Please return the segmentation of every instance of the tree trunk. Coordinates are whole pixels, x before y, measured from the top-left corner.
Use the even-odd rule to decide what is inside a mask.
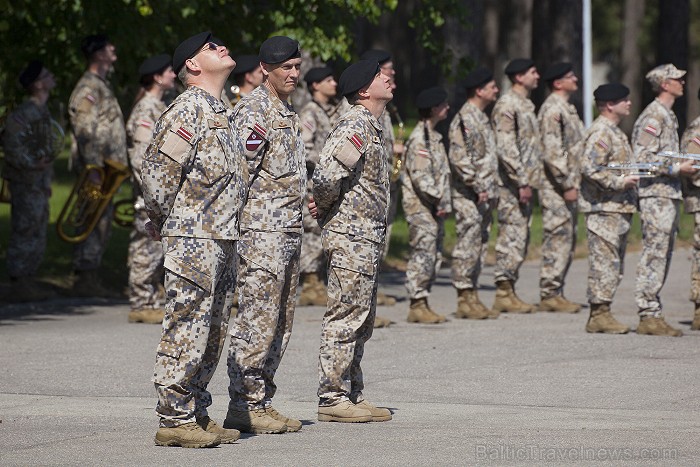
[[[620,126],[627,134],[631,134],[634,123],[642,108],[642,89],[643,81],[640,60],[641,52],[638,41],[641,32],[645,6],[644,0],[625,0],[624,7],[624,15],[621,50],[621,57],[622,83],[629,87],[631,103],[630,116],[622,121]]]
[[[657,57],[659,64],[666,63],[672,63],[681,69],[688,70],[689,40],[689,29],[690,7],[689,0],[659,0],[659,13],[658,28],[659,26]],[[677,98],[673,108],[678,118],[680,131],[685,130],[687,118],[687,97]]]

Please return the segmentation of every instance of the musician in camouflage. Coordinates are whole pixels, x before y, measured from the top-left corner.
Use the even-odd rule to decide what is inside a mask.
[[[477,288],[482,265],[482,251],[487,248],[492,216],[491,211],[497,200],[497,187],[496,182],[497,162],[495,138],[489,119],[484,110],[497,100],[499,90],[491,72],[485,68],[478,68],[467,76],[464,83],[467,91],[467,101],[453,118],[449,130],[449,161],[451,168],[452,203],[456,221],[457,241],[452,253],[452,280],[458,294],[458,307],[456,313],[457,318],[473,319],[496,318],[501,314],[496,310],[489,310],[478,297]]]
[[[103,35],[95,35],[84,38],[81,48],[88,62],[88,67],[74,88],[69,100],[68,111],[75,141],[72,165],[79,175],[88,164],[104,168],[106,159],[127,166],[127,142],[123,115],[116,98],[107,79],[117,59],[115,46]],[[76,276],[72,292],[79,296],[119,296],[103,286],[96,272],[100,266],[111,232],[113,209],[111,202],[102,215],[95,228],[85,241],[74,246],[73,265]],[[92,181],[100,183],[99,177],[92,175]]]
[[[132,191],[134,198],[134,225],[131,231],[127,265],[129,269],[128,286],[131,310],[128,316],[128,322],[161,323],[164,315],[163,299],[160,295],[160,287],[163,275],[163,253],[161,244],[150,237],[145,229],[148,218],[142,195],[141,168],[144,155],[152,138],[153,126],[165,109],[162,99],[164,92],[174,88],[176,76],[172,69],[170,55],[164,54],[151,57],[144,61],[139,69],[141,87],[126,125],[128,144],[128,153],[132,176]]]
[[[658,175],[641,179],[639,189],[639,209],[642,228],[642,251],[637,270],[637,279],[635,295],[640,321],[637,334],[681,336],[683,332],[670,326],[663,318],[660,292],[666,279],[672,256],[675,236],[677,232],[680,212],[679,207],[682,197],[680,176],[696,173],[692,161],[679,162],[660,156],[659,151],[679,152],[678,121],[671,108],[677,98],[682,97],[685,72],[668,63],[652,69],[646,76],[656,94],[656,99],[647,106],[635,122],[631,142],[636,162],[651,163],[661,163]]]
[[[319,405],[318,420],[323,421],[352,422],[385,421],[391,419],[391,411],[371,405],[363,396],[363,374],[360,366],[366,341],[371,337],[376,309],[377,280],[380,260],[385,240],[389,199],[389,170],[383,131],[378,119],[393,95],[388,77],[381,73],[377,61],[362,60],[349,66],[340,77],[339,90],[351,104],[350,110],[341,117],[329,136],[313,176],[315,200],[322,232],[323,248],[328,257],[328,304],[322,327],[319,363]]]
[[[276,388],[274,378],[291,335],[298,283],[302,228],[302,206],[306,183],[305,154],[299,118],[287,100],[297,85],[301,60],[298,42],[288,37],[275,36],[262,43],[259,54],[264,76],[263,84],[239,102],[234,110],[234,127],[238,137],[244,142],[244,152],[250,174],[250,184],[248,198],[241,215],[241,237],[238,244],[239,262],[237,289],[239,304],[238,313],[232,323],[228,362],[230,403],[224,427],[254,433],[279,433],[301,430],[301,422],[281,415],[271,404]]]
[[[595,90],[594,95],[600,115],[585,133],[581,165],[582,170],[581,191],[579,199],[581,212],[585,213],[589,254],[589,266],[587,295],[590,306],[590,315],[585,331],[592,333],[598,332],[616,334],[628,333],[629,328],[615,320],[610,311],[610,306],[623,274],[625,249],[633,214],[637,204],[636,186],[640,177],[606,169],[609,164],[631,163],[633,155],[627,137],[617,125],[630,111],[629,90],[623,85],[614,83],[600,86]]]
[[[405,173],[402,179],[402,202],[409,230],[409,254],[406,275],[406,285],[410,302],[408,322],[421,323],[440,323],[446,321],[445,316],[434,311],[428,303],[431,287],[435,280],[441,264],[444,233],[444,220],[452,210],[450,187],[450,171],[442,135],[435,130],[435,125],[446,118],[449,110],[446,91],[438,86],[424,90],[417,95],[416,102],[420,119],[407,141]]]
[[[515,293],[514,285],[518,278],[520,267],[526,256],[529,239],[529,226],[532,209],[532,188],[537,188],[540,182],[542,149],[538,122],[534,112],[535,106],[528,97],[529,93],[538,86],[539,75],[533,61],[529,59],[514,59],[507,65],[505,72],[512,84],[512,88],[498,99],[492,113],[492,118],[496,139],[499,173],[499,196],[498,213],[499,231],[496,244],[496,265],[494,273],[497,290],[493,308],[499,312],[528,313],[535,311],[536,307],[522,301]]]
[[[19,82],[30,96],[8,115],[2,137],[5,159],[2,176],[10,186],[11,200],[11,222],[9,243],[7,249],[7,270],[10,277],[13,299],[17,301],[34,301],[46,299],[51,294],[33,281],[42,261],[46,247],[49,212],[49,201],[53,171],[53,162],[63,141],[52,129],[53,121],[46,105],[51,91],[55,86],[54,75],[38,60],[33,60],[20,73]]]
[[[543,174],[539,191],[539,197],[542,210],[543,233],[542,246],[542,261],[540,277],[540,311],[577,313],[581,306],[564,298],[563,293],[566,275],[571,264],[576,244],[577,212],[577,203],[580,172],[578,160],[584,131],[584,126],[573,104],[569,102],[570,95],[578,89],[578,80],[571,63],[561,62],[549,66],[543,75],[543,80],[547,82],[551,91],[539,110],[538,118],[543,144]]]
[[[225,82],[235,64],[226,48],[211,41],[211,33],[203,32],[183,41],[174,52],[173,68],[187,89],[165,111],[155,125],[152,141],[144,157],[141,174],[144,200],[151,223],[147,229],[162,239],[165,272],[166,310],[153,379],[158,397],[156,412],[161,420],[155,441],[159,446],[208,447],[235,441],[241,435],[237,430],[224,430],[208,416],[207,407],[213,402],[207,386],[217,366],[226,335],[232,303],[236,269],[236,241],[239,236],[239,218],[248,188],[248,171],[240,141],[233,132],[231,109],[219,99]]]
[[[232,76],[234,83],[230,90],[232,97],[230,100],[231,105],[234,106],[244,97],[248,95],[255,89],[263,83],[263,76],[260,64],[260,58],[256,55],[241,55],[234,58],[237,64]]]

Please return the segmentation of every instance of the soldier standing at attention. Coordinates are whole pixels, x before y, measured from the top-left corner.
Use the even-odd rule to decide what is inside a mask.
[[[236,67],[233,74],[233,78],[234,84],[231,88],[232,96],[230,105],[234,106],[244,97],[250,94],[255,89],[263,83],[263,74],[260,65],[260,58],[256,55],[242,55],[236,58]]]
[[[176,76],[172,68],[170,55],[164,54],[151,57],[144,61],[139,69],[141,87],[126,125],[129,161],[133,178],[133,193],[135,201],[134,227],[131,231],[128,255],[129,279],[129,298],[131,309],[128,316],[128,322],[161,323],[164,316],[162,299],[159,295],[159,286],[162,281],[163,267],[163,252],[161,244],[150,237],[144,228],[149,219],[145,207],[142,194],[141,169],[144,155],[152,138],[154,125],[165,109],[162,99],[164,91],[174,89]]]
[[[297,87],[301,59],[298,42],[288,37],[276,36],[263,41],[259,52],[264,78],[263,84],[239,102],[234,111],[234,128],[244,145],[250,178],[248,198],[241,215],[241,238],[238,244],[239,266],[237,287],[239,311],[232,325],[228,362],[230,403],[224,427],[251,433],[278,433],[298,431],[302,426],[300,421],[282,415],[271,405],[276,389],[274,378],[291,335],[298,283],[302,228],[302,208],[306,187],[305,153],[298,116],[287,100]]]
[[[543,144],[543,169],[542,185],[539,191],[543,226],[542,261],[540,277],[540,311],[577,313],[580,309],[580,305],[567,300],[563,295],[564,282],[573,257],[576,241],[578,187],[580,183],[579,164],[578,157],[584,130],[584,126],[573,104],[569,103],[569,98],[578,88],[578,79],[573,71],[573,64],[560,62],[550,66],[543,75],[543,80],[547,82],[551,91],[539,110],[538,117]]]
[[[56,84],[52,73],[44,67],[41,61],[36,60],[29,63],[19,76],[19,81],[30,97],[8,115],[2,137],[5,155],[5,164],[2,176],[9,182],[11,197],[11,222],[10,237],[7,253],[7,268],[10,278],[13,298],[18,301],[35,301],[49,298],[50,294],[34,282],[33,277],[37,272],[45,252],[47,237],[47,226],[49,218],[49,201],[53,171],[53,162],[56,155],[55,148],[63,141],[56,141],[57,135],[52,132],[52,121],[47,105],[50,93]]]
[[[304,77],[313,99],[300,111],[301,130],[306,150],[306,165],[308,177],[307,190],[307,198],[304,202],[303,211],[304,234],[303,234],[300,266],[302,287],[299,301],[299,305],[308,305],[325,306],[327,302],[327,292],[323,277],[324,273],[325,263],[321,241],[321,230],[317,222],[310,214],[307,206],[312,197],[313,182],[312,177],[315,167],[319,160],[320,153],[333,125],[347,108],[347,103],[346,99],[336,100],[336,93],[337,84],[333,76],[333,70],[328,67],[317,67],[309,70]]]
[[[81,48],[88,62],[88,68],[76,85],[70,97],[68,109],[77,151],[73,156],[73,165],[79,175],[87,165],[105,166],[105,160],[111,160],[127,166],[127,146],[125,126],[122,112],[107,79],[117,59],[115,48],[104,35],[91,35],[83,40]],[[75,281],[73,285],[73,293],[78,296],[120,296],[102,286],[97,273],[110,236],[113,213],[113,207],[111,202],[103,214],[94,230],[85,241],[74,246],[73,262]],[[96,183],[102,183],[100,179],[92,179]]]
[[[452,210],[449,179],[450,171],[442,135],[435,130],[435,125],[446,118],[449,110],[446,91],[438,86],[424,90],[417,95],[416,102],[420,119],[410,136],[407,143],[405,174],[402,180],[402,202],[409,230],[409,255],[406,276],[406,285],[410,301],[408,322],[427,323],[440,323],[446,321],[445,316],[435,312],[428,304],[428,296],[441,264],[444,233],[444,220]]]
[[[144,201],[151,221],[146,228],[155,238],[162,237],[165,270],[166,310],[153,378],[158,396],[157,413],[160,418],[160,427],[156,434],[155,443],[162,446],[207,447],[233,442],[241,435],[237,430],[224,430],[208,416],[207,408],[213,402],[207,386],[217,366],[225,338],[232,305],[236,266],[235,244],[239,234],[238,218],[246,197],[248,174],[240,141],[231,130],[232,111],[220,98],[225,82],[235,65],[226,48],[211,41],[211,33],[203,32],[189,38],[176,47],[173,57],[173,70],[187,88],[162,115],[155,125],[152,141],[143,159],[142,176]]]
[[[582,177],[581,183],[580,210],[585,213],[589,254],[589,266],[587,295],[590,306],[590,316],[585,329],[590,333],[624,334],[630,331],[628,327],[618,322],[611,314],[610,307],[623,273],[624,260],[627,238],[637,202],[636,187],[640,177],[630,175],[624,176],[603,167],[613,163],[631,163],[632,151],[626,135],[619,128],[619,123],[630,111],[629,89],[623,85],[615,83],[599,86],[593,94],[600,114],[585,134],[581,169]]]
[[[499,99],[493,109],[492,118],[496,138],[500,180],[498,212],[499,229],[496,246],[496,265],[494,273],[497,291],[493,309],[499,312],[528,313],[535,311],[536,307],[522,301],[515,293],[514,285],[518,278],[520,268],[526,256],[529,239],[529,224],[532,211],[532,188],[540,182],[541,168],[541,144],[538,121],[534,112],[535,106],[528,98],[529,93],[537,87],[540,77],[532,59],[513,59],[506,67],[505,72],[512,84],[512,88]]]
[[[661,173],[654,177],[643,178],[639,184],[639,207],[642,230],[642,251],[637,270],[637,279],[635,295],[640,320],[636,333],[641,334],[671,336],[677,337],[683,335],[681,331],[670,326],[664,319],[659,295],[665,281],[670,265],[680,212],[679,207],[682,197],[680,176],[693,175],[697,170],[692,168],[693,162],[673,163],[673,159],[657,156],[660,151],[679,152],[678,121],[672,110],[675,99],[683,95],[685,70],[678,70],[673,64],[665,64],[652,69],[646,76],[657,98],[645,108],[635,122],[631,140],[636,162],[662,162]]]
[[[379,119],[386,105],[393,96],[389,77],[382,73],[376,61],[362,60],[349,66],[342,74],[339,81],[339,93],[346,97],[351,107],[340,119],[332,131],[321,154],[320,161],[314,172],[314,198],[322,231],[323,248],[328,258],[328,304],[322,327],[319,363],[318,421],[357,422],[382,421],[391,420],[391,411],[371,405],[363,396],[363,374],[360,366],[365,343],[372,335],[376,309],[377,277],[386,235],[387,217],[389,202],[389,170],[383,131]]]
[[[686,213],[692,213],[694,218],[694,233],[691,272],[691,284],[690,299],[695,305],[694,317],[691,326],[691,330],[700,330],[700,176],[696,173],[694,176],[681,179],[684,198],[684,209]],[[683,134],[681,141],[681,153],[687,153],[700,154],[700,116],[690,123]],[[697,96],[700,100],[700,89]]]
[[[467,101],[453,119],[449,131],[449,158],[452,174],[452,203],[456,220],[457,241],[452,254],[452,279],[458,294],[458,308],[455,315],[459,318],[471,319],[497,318],[501,312],[494,309],[490,310],[481,302],[477,294],[478,280],[481,270],[482,249],[487,247],[492,217],[492,201],[497,200],[496,172],[498,163],[496,153],[495,137],[485,109],[497,100],[499,90],[490,71],[484,68],[479,68],[470,73],[466,78]]]

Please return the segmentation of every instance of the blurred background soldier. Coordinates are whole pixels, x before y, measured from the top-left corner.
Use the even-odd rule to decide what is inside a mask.
[[[263,74],[260,65],[260,59],[258,55],[241,55],[236,58],[236,67],[232,75],[234,84],[230,87],[231,95],[231,105],[234,106],[244,97],[248,95],[255,89],[263,83]]]
[[[679,152],[678,120],[672,110],[675,100],[683,95],[685,70],[678,70],[673,64],[665,64],[652,69],[646,76],[657,98],[645,108],[635,122],[631,142],[636,162],[662,164],[662,169],[657,176],[642,178],[639,183],[639,208],[642,231],[642,251],[637,270],[637,281],[635,294],[640,322],[636,332],[642,334],[672,336],[681,336],[683,332],[670,326],[664,319],[659,295],[665,281],[673,252],[673,246],[678,226],[680,212],[679,207],[682,197],[680,175],[694,175],[693,161],[679,162],[675,159],[662,157],[657,154],[662,151]]]
[[[428,304],[428,299],[432,285],[435,280],[441,264],[444,233],[444,220],[452,210],[450,187],[450,171],[442,135],[435,130],[435,124],[446,119],[449,109],[446,91],[438,86],[424,90],[417,95],[416,102],[420,119],[409,138],[407,144],[405,173],[402,179],[402,203],[409,229],[409,255],[406,276],[406,285],[410,301],[407,322],[426,323],[441,323],[447,320],[444,315],[436,313]]]
[[[163,252],[161,244],[150,237],[144,228],[149,219],[145,208],[142,192],[141,168],[144,154],[152,138],[154,124],[166,108],[162,100],[164,92],[174,88],[176,76],[172,69],[170,55],[164,54],[148,58],[141,65],[139,69],[141,87],[135,99],[133,108],[126,125],[129,161],[133,178],[134,216],[134,224],[130,234],[130,241],[128,254],[129,280],[128,288],[131,310],[128,316],[128,322],[161,323],[164,315],[163,298],[159,293],[163,278]]]
[[[620,121],[630,113],[629,88],[617,83],[599,86],[593,93],[600,115],[585,133],[581,165],[582,178],[581,183],[580,210],[585,213],[589,254],[589,266],[587,295],[590,306],[590,316],[585,329],[590,333],[624,334],[630,331],[628,327],[618,322],[611,314],[610,307],[623,274],[626,245],[633,214],[636,209],[638,176],[626,175],[604,168],[611,163],[623,164],[632,162],[632,151],[626,136],[619,127]]]
[[[539,110],[538,117],[543,144],[543,170],[542,185],[539,191],[543,225],[542,262],[540,277],[540,310],[545,311],[574,313],[580,311],[580,305],[564,298],[563,292],[566,275],[571,264],[576,244],[577,202],[580,179],[578,159],[584,131],[584,126],[574,105],[569,102],[570,95],[578,89],[578,79],[574,73],[572,64],[561,62],[549,66],[543,75],[543,80],[547,82],[551,92]]]
[[[686,213],[691,213],[694,218],[694,229],[691,274],[691,282],[690,299],[695,305],[694,317],[691,326],[691,330],[700,330],[700,174],[697,173],[691,177],[685,177],[681,179],[684,198],[684,209]],[[700,154],[700,117],[698,117],[690,123],[684,133],[680,144],[682,153]],[[700,88],[697,95],[700,100]]]
[[[331,129],[343,112],[347,110],[348,105],[345,99],[336,100],[336,90],[337,84],[333,76],[333,70],[328,67],[317,67],[309,70],[304,78],[313,99],[300,111],[301,133],[306,149],[306,164],[308,177],[306,198],[303,207],[303,215],[304,231],[302,243],[300,271],[302,287],[299,300],[299,305],[310,305],[325,306],[327,302],[327,291],[324,282],[324,275],[325,264],[321,240],[321,230],[316,219],[312,218],[308,210],[308,204],[312,196],[313,183],[312,178],[314,169],[319,160],[320,153]]]
[[[529,239],[529,224],[532,211],[532,189],[539,184],[541,168],[541,143],[534,103],[527,97],[538,85],[539,75],[532,59],[513,59],[505,68],[505,72],[512,84],[512,88],[498,99],[492,113],[492,117],[496,138],[500,180],[498,212],[499,230],[496,245],[496,265],[494,273],[497,290],[493,308],[499,312],[526,313],[536,311],[536,307],[524,302],[516,295],[514,285],[518,278],[520,267],[526,256]]]
[[[467,75],[464,85],[467,91],[467,101],[453,119],[449,131],[450,144],[449,157],[452,174],[452,203],[455,214],[457,239],[452,255],[452,279],[458,294],[458,308],[455,315],[459,318],[473,319],[496,318],[501,314],[496,308],[489,310],[480,300],[477,293],[478,281],[482,265],[482,249],[487,248],[492,216],[492,202],[497,199],[496,175],[498,163],[496,154],[495,137],[485,109],[497,100],[499,89],[490,70],[479,68]]]
[[[73,166],[79,175],[88,165],[95,165],[101,168],[105,168],[105,160],[111,160],[127,166],[127,147],[125,127],[122,112],[107,79],[117,59],[115,48],[104,35],[93,35],[85,38],[82,43],[81,49],[88,63],[87,69],[76,85],[70,97],[68,110],[77,151],[72,155]],[[74,247],[73,262],[75,281],[73,285],[73,294],[79,296],[102,296],[111,297],[120,295],[104,287],[100,280],[98,272],[111,232],[113,208],[110,202],[95,228],[84,242],[79,243]],[[91,181],[98,184],[104,182],[92,172]]]
[[[62,132],[56,132],[57,123],[52,120],[47,107],[47,102],[50,92],[55,86],[54,76],[40,61],[36,60],[29,63],[19,76],[19,81],[30,97],[9,114],[3,134],[5,161],[3,177],[10,182],[11,204],[11,221],[10,238],[7,253],[7,268],[10,276],[12,299],[19,301],[43,300],[52,295],[33,280],[45,253],[49,215],[49,201],[53,171],[52,163],[63,143]]]

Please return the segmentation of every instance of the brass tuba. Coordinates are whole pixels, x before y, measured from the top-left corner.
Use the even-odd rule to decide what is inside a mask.
[[[74,186],[57,220],[56,225],[59,237],[63,240],[70,243],[80,243],[86,240],[91,233],[110,204],[113,196],[124,180],[130,176],[128,166],[112,160],[105,160],[105,168],[94,165],[86,166]],[[100,182],[95,182],[94,178],[99,178]]]

